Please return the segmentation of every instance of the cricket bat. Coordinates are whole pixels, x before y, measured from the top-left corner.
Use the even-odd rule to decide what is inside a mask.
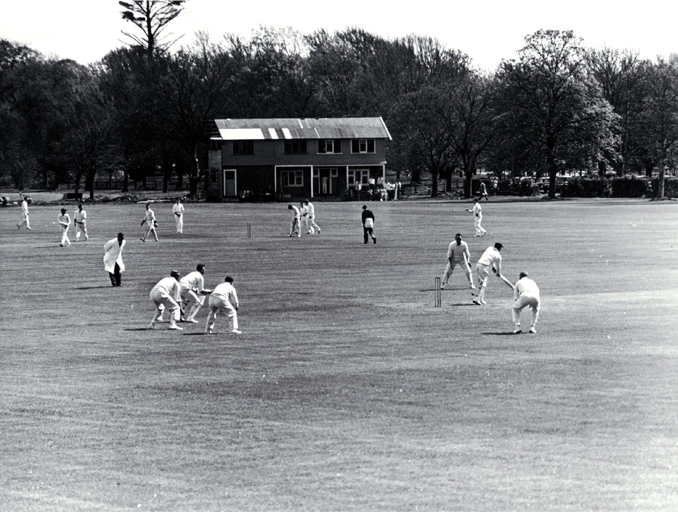
[[[499,278],[507,284],[510,288],[514,290],[515,288],[511,281],[502,275],[496,274]]]

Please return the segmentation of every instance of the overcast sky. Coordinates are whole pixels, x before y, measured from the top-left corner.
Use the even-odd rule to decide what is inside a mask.
[[[269,1],[188,0],[183,13],[169,25],[167,31],[182,38],[178,44],[190,44],[198,31],[208,32],[213,41],[230,32],[248,38],[259,26],[292,27],[305,35],[321,28],[333,33],[353,26],[388,39],[413,34],[435,37],[447,48],[460,50],[470,56],[475,66],[493,71],[502,59],[511,59],[522,46],[524,37],[540,29],[574,30],[589,46],[636,50],[642,57],[652,59],[678,52],[677,19],[678,3],[672,0],[631,2],[592,0],[574,0],[559,2],[524,0],[449,1],[425,0],[406,2],[363,0],[344,0],[333,2],[315,0]],[[121,30],[133,30],[134,26],[121,20],[118,0],[0,0],[0,37],[24,44],[48,56],[73,59],[84,64],[99,60],[111,50],[123,45]]]

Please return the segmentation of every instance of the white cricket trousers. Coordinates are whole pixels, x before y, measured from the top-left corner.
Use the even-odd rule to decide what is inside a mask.
[[[77,241],[80,239],[81,231],[83,235],[84,233],[85,240],[88,240],[88,235],[86,225],[86,221],[80,222],[75,221],[75,240]]]
[[[159,315],[155,318],[160,318],[165,308],[170,312],[170,318],[175,317],[175,311],[179,311],[180,307],[176,301],[165,292],[154,288],[150,293],[150,298],[154,304]]]
[[[313,234],[315,230],[319,230],[317,231],[320,232],[320,227],[316,224],[315,220],[315,216],[309,216],[308,219],[307,223],[308,231],[312,232]]]
[[[145,240],[149,237],[152,232],[154,237],[154,238],[157,242],[158,240],[157,232],[155,227],[151,222],[151,224],[143,238]]]
[[[485,234],[486,230],[481,226],[482,220],[482,216],[478,216],[474,217],[475,226],[476,236],[481,236]]]
[[[531,322],[530,327],[534,328],[538,319],[540,308],[540,298],[537,296],[527,294],[523,294],[513,303],[512,310],[512,317],[516,328],[520,328],[520,316],[522,309],[529,306],[531,309]]]
[[[445,285],[448,283],[449,279],[452,275],[454,269],[457,265],[466,273],[469,283],[473,284],[472,272],[470,266],[466,262],[453,260],[451,264],[448,260],[442,279],[442,284]]]
[[[209,302],[210,312],[207,321],[208,328],[214,324],[218,312],[220,311],[225,314],[228,319],[230,330],[234,331],[239,329],[237,312],[233,306],[228,302],[216,297],[210,296]]]
[[[68,227],[62,226],[61,227],[62,230],[61,245],[68,245],[68,247],[71,243],[70,240],[68,236]]]
[[[22,220],[20,224],[18,224],[18,228],[20,228],[24,225],[27,229],[31,229],[30,226],[29,214],[25,213],[22,212]]]
[[[176,215],[175,213],[176,232],[178,233],[182,233],[183,231],[183,214],[181,215]]]

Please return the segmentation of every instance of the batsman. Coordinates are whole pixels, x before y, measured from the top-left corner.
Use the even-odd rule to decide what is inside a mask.
[[[497,242],[492,246],[488,247],[481,256],[476,265],[476,278],[478,291],[476,296],[474,290],[472,290],[472,295],[475,295],[473,299],[473,304],[482,305],[486,304],[485,297],[485,293],[489,276],[490,267],[499,278],[504,279],[501,273],[501,267],[502,257],[500,252],[503,247],[501,243]]]

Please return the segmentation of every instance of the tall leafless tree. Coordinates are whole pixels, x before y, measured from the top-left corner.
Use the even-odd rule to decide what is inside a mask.
[[[128,32],[122,31],[124,35],[130,39],[151,58],[156,51],[166,49],[179,39],[168,40],[163,33],[167,25],[181,13],[187,0],[134,0],[130,2],[119,1],[119,5],[125,9],[121,13],[123,19],[132,23],[141,30],[142,35],[133,34]]]

